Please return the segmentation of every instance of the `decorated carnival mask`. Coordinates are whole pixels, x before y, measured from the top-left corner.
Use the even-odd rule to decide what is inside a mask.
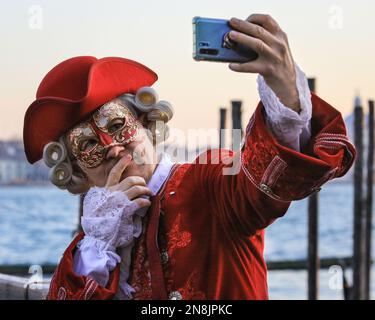
[[[140,128],[140,124],[130,110],[119,101],[115,100],[105,104],[92,115],[89,120],[83,122],[76,126],[68,132],[67,139],[73,155],[78,161],[82,165],[87,168],[93,168],[99,166],[103,161],[109,148],[116,145],[125,145],[133,141],[137,138]]]

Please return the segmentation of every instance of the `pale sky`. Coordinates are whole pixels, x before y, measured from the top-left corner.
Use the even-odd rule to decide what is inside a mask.
[[[349,1],[345,0],[329,1],[325,0],[307,1],[285,0],[191,0],[187,1],[167,0],[109,0],[105,1],[81,0],[48,1],[44,0],[0,1],[0,37],[1,41],[0,62],[0,91],[2,100],[0,122],[0,139],[21,138],[25,110],[34,99],[37,86],[45,74],[58,63],[70,57],[81,55],[92,55],[97,57],[118,56],[133,59],[145,64],[158,73],[159,79],[155,86],[161,99],[170,100],[176,111],[170,125],[184,130],[195,128],[218,128],[220,106],[230,106],[230,100],[244,100],[243,125],[247,123],[259,100],[256,85],[256,74],[236,74],[228,69],[227,64],[196,62],[192,59],[192,17],[199,16],[228,19],[232,17],[245,18],[253,13],[267,13],[274,17],[288,36],[294,58],[307,75],[317,77],[317,92],[325,100],[341,111],[344,116],[351,113],[354,96],[358,91],[364,101],[375,97],[375,2],[368,0]]]

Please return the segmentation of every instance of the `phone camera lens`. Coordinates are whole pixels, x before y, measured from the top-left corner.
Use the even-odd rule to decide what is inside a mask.
[[[216,49],[200,49],[200,54],[213,55],[218,55],[218,50]]]

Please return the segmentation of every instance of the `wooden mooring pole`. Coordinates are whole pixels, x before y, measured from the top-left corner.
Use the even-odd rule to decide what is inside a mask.
[[[237,152],[240,148],[241,139],[239,139],[239,141],[235,141],[238,139],[234,139],[234,137],[238,137],[235,134],[234,130],[242,130],[239,132],[241,132],[240,136],[242,137],[243,130],[242,129],[242,101],[237,100],[231,101],[232,109],[232,149]]]
[[[79,233],[83,231],[81,224],[81,218],[83,214],[83,203],[85,195],[86,194],[82,194],[80,195],[79,196],[79,207],[78,216],[77,229],[73,231],[73,232],[72,236],[74,237]]]
[[[226,108],[220,108],[220,124],[219,129],[220,127],[219,136],[219,148],[225,148],[226,144],[225,137],[226,130],[225,132],[226,126],[226,112],[227,112]]]
[[[372,223],[373,189],[373,176],[374,172],[373,168],[374,164],[374,101],[370,99],[369,103],[368,126],[368,149],[367,160],[367,184],[366,207],[366,214],[365,237],[366,256],[365,259],[365,297],[366,301],[371,299],[371,254],[372,246],[371,242],[372,232]]]
[[[319,274],[320,264],[318,248],[318,193],[315,193],[308,198],[308,261],[307,265],[308,277],[308,300],[318,300],[319,282]],[[315,78],[309,78],[308,81],[311,92],[315,92]]]
[[[365,298],[365,258],[366,254],[365,249],[365,239],[364,235],[365,227],[365,217],[363,207],[363,109],[359,98],[356,98],[354,112],[354,136],[355,146],[357,150],[357,156],[354,168],[354,220],[353,243],[353,278],[352,299],[357,300],[361,300]]]

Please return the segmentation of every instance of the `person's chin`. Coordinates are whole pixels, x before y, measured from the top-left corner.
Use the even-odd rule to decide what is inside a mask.
[[[125,179],[130,176],[139,176],[143,178],[145,178],[142,170],[139,170],[141,169],[137,167],[132,164],[122,173],[120,180],[121,181]]]

